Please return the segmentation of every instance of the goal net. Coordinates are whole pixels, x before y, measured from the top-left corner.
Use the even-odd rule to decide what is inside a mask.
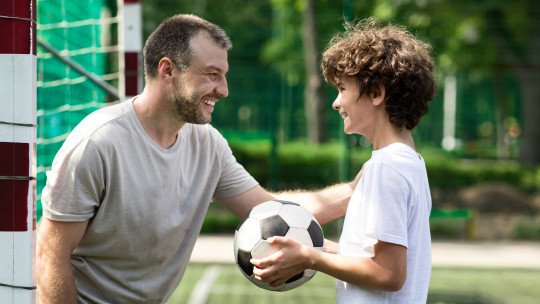
[[[37,141],[37,207],[37,221],[41,216],[41,193],[46,181],[46,171],[50,170],[53,158],[70,132],[89,113],[109,103],[118,101],[118,94],[114,94],[122,84],[120,73],[120,55],[118,33],[119,20],[117,0],[87,0],[83,1],[61,0],[37,0]]]

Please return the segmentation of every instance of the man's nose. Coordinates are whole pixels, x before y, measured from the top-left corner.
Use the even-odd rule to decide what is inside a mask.
[[[223,98],[227,97],[229,93],[228,90],[228,86],[227,81],[225,77],[223,77],[219,82],[216,87],[215,92],[221,96]]]

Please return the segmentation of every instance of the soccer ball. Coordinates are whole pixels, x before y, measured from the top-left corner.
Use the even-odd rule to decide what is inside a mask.
[[[253,208],[240,222],[235,232],[234,241],[234,252],[236,263],[243,274],[247,279],[257,286],[264,289],[274,291],[285,291],[293,289],[300,286],[308,281],[315,275],[316,271],[309,269],[295,275],[282,285],[277,287],[272,287],[268,283],[255,279],[253,273],[253,266],[250,262],[250,258],[262,258],[270,255],[279,250],[274,246],[269,244],[265,241],[272,236],[285,236],[296,240],[307,246],[311,246],[317,248],[322,248],[324,241],[323,231],[315,218],[305,209],[296,203],[278,200],[274,200],[265,202]]]

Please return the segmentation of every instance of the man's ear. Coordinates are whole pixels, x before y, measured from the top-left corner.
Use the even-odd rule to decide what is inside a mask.
[[[379,105],[383,103],[385,99],[385,88],[383,84],[378,84],[378,85],[373,94],[370,96],[374,105]]]
[[[158,74],[159,78],[168,81],[172,80],[173,76],[173,72],[175,68],[175,66],[171,59],[167,57],[164,57],[159,61],[158,66]]]

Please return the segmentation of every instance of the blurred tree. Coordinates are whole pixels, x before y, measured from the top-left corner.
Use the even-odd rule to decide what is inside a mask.
[[[340,29],[342,21],[342,5],[341,1],[321,0],[271,0],[274,16],[273,21],[274,35],[266,44],[262,54],[263,60],[279,73],[289,86],[304,86],[304,111],[306,119],[306,127],[308,140],[313,143],[322,143],[328,140],[328,128],[327,119],[329,103],[325,95],[324,85],[320,71],[320,65],[321,51],[331,34]]]
[[[540,34],[540,3],[534,0],[515,0],[510,2],[503,0],[486,0],[478,1],[458,0],[412,1],[378,0],[373,8],[373,14],[387,21],[397,22],[406,25],[431,42],[435,47],[439,69],[445,74],[461,69],[474,69],[492,82],[495,91],[493,95],[497,106],[498,141],[500,156],[505,156],[504,135],[508,132],[504,126],[504,121],[508,119],[508,94],[501,85],[504,75],[512,72],[519,85],[521,95],[522,123],[522,132],[520,137],[519,160],[522,164],[536,165],[540,164],[540,95]]]
[[[523,0],[521,1],[513,1],[511,5],[504,1],[495,1],[486,7],[483,15],[486,31],[493,42],[494,47],[500,55],[499,61],[503,68],[510,68],[516,76],[521,89],[522,107],[522,118],[523,130],[520,147],[519,160],[525,164],[536,165],[540,164],[540,127],[539,123],[540,117],[540,6],[536,0]]]
[[[279,100],[273,79],[277,78],[276,73],[268,70],[268,66],[262,63],[260,56],[262,47],[272,34],[272,29],[268,27],[272,24],[272,9],[269,1],[216,0],[179,1],[161,0],[143,0],[144,33],[147,37],[165,18],[180,13],[195,14],[217,24],[224,29],[231,38],[234,47],[229,51],[229,72],[227,78],[229,86],[229,97],[225,100],[234,102],[220,102],[218,115],[214,115],[212,123],[222,131],[248,131],[257,130],[263,132],[271,131],[276,120],[273,114],[279,105]]]
[[[496,102],[497,129],[500,157],[508,155],[504,137],[508,132],[508,121],[512,121],[512,135],[519,135],[519,159],[521,163],[534,165],[540,163],[540,102],[540,16],[540,2],[533,0],[483,0],[479,1],[459,0],[389,0],[338,1],[330,0],[275,0],[259,1],[225,0],[173,1],[159,0],[143,0],[144,31],[148,34],[164,17],[181,12],[194,12],[224,27],[231,36],[235,45],[230,57],[231,71],[241,65],[244,70],[249,64],[253,71],[264,71],[261,61],[279,74],[288,87],[299,88],[306,86],[305,99],[316,100],[306,94],[324,94],[316,86],[309,90],[310,76],[319,71],[317,60],[313,60],[328,42],[330,37],[342,29],[344,10],[351,11],[357,20],[374,15],[385,22],[404,25],[417,35],[433,44],[440,76],[455,73],[468,77],[468,85],[487,81],[492,84],[488,102]],[[507,86],[508,75],[513,75],[520,88],[521,108],[520,129],[516,127],[516,121],[509,113],[512,107]],[[259,73],[253,77],[240,76],[242,88],[261,87],[256,77],[261,77]],[[260,103],[249,104],[256,112],[258,107],[263,107],[263,115],[267,110],[263,95]],[[306,117],[317,116],[317,111],[309,111],[310,106],[305,106]],[[327,129],[324,118],[316,120],[321,124],[316,130]],[[317,8],[308,14],[309,3]],[[309,23],[308,16],[314,16],[313,22]],[[266,90],[261,94],[276,94]],[[289,110],[297,112],[298,106]],[[222,110],[230,106],[226,104]]]
[[[304,89],[304,106],[307,118],[307,130],[308,140],[312,143],[324,143],[327,139],[327,128],[325,112],[326,112],[325,101],[322,77],[319,69],[321,56],[321,50],[319,46],[318,35],[319,32],[317,28],[315,10],[315,0],[305,0],[305,6],[302,10],[302,40],[304,48],[304,67],[306,75]]]

